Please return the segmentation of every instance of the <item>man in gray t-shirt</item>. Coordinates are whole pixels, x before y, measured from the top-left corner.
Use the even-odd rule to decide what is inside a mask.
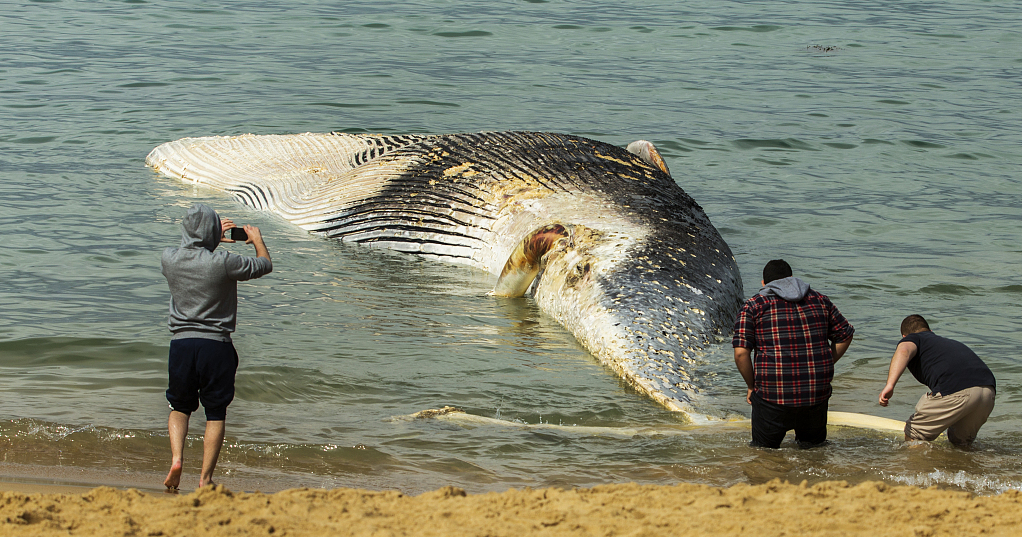
[[[879,403],[886,407],[893,394],[895,385],[906,367],[917,380],[930,389],[917,403],[914,414],[906,422],[904,439],[932,441],[946,430],[950,442],[959,446],[968,446],[973,442],[980,428],[986,421],[994,406],[996,382],[992,373],[983,361],[967,346],[957,341],[939,336],[930,331],[928,324],[922,316],[910,315],[903,320],[901,328],[902,338],[891,361],[887,383],[879,397]]]
[[[261,277],[272,271],[272,263],[258,227],[248,225],[243,228],[247,235],[246,243],[255,246],[257,257],[243,256],[216,249],[221,242],[236,242],[223,236],[226,231],[238,227],[229,219],[219,217],[213,209],[203,204],[194,204],[182,222],[182,242],[179,248],[167,248],[162,254],[162,269],[171,291],[168,326],[172,334],[168,363],[169,385],[166,395],[171,408],[168,424],[172,453],[172,465],[164,484],[170,491],[179,488],[183,464],[183,451],[190,414],[202,403],[206,419],[200,487],[212,484],[212,476],[225,435],[226,408],[234,398],[234,380],[238,364],[238,357],[231,338],[236,326],[237,302],[237,282]]]

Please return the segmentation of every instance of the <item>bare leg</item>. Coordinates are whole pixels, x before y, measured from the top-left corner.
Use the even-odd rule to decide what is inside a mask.
[[[225,420],[219,420],[217,421],[207,421],[203,443],[203,450],[202,471],[200,479],[200,487],[212,484],[212,476],[218,461],[219,454],[225,437]]]
[[[189,419],[189,415],[176,411],[171,411],[168,420],[168,429],[172,453],[172,464],[164,484],[170,492],[179,488],[183,465],[183,453],[184,445],[188,430]]]

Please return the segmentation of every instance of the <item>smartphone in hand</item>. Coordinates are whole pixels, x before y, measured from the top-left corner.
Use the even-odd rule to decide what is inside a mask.
[[[228,238],[232,240],[237,241],[243,242],[248,240],[248,236],[244,229],[239,227],[229,229],[228,234]]]

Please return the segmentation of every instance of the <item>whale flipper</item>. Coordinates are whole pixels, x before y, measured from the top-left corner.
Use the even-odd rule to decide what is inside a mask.
[[[667,165],[657,149],[651,142],[644,140],[638,140],[628,144],[626,149],[630,152],[638,156],[644,161],[651,165],[655,166],[666,174],[670,175]]]
[[[545,423],[533,424],[505,420],[469,414],[456,407],[446,406],[438,409],[426,409],[397,419],[437,419],[469,426],[483,425],[527,429],[539,429],[587,435],[614,436],[630,438],[636,436],[666,436],[689,435],[700,430],[718,430],[723,427],[736,427],[747,428],[752,424],[750,419],[735,419],[704,421],[677,426],[643,427],[618,427],[557,425]],[[903,432],[904,422],[859,413],[828,411],[828,426],[842,426],[886,432]]]

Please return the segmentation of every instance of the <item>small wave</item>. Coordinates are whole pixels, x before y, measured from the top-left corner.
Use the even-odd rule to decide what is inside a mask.
[[[454,38],[463,37],[478,37],[493,36],[491,32],[479,30],[470,30],[472,31],[456,32],[448,31],[434,32],[434,35],[442,37]]]
[[[42,136],[38,137],[31,137],[17,138],[7,141],[11,143],[28,144],[42,144],[51,142],[57,139],[57,136]]]
[[[923,287],[916,292],[919,293],[937,295],[951,295],[958,296],[975,294],[971,288],[965,286],[954,284],[934,284]]]
[[[733,140],[731,143],[741,149],[762,149],[785,150],[814,150],[811,146],[803,141],[792,138],[784,139],[741,139]]]
[[[18,420],[11,420],[0,426],[0,438],[17,439],[22,441],[29,440],[38,440],[56,442],[67,440],[76,435],[78,440],[91,438],[98,442],[108,442],[136,438],[142,436],[152,436],[150,434],[132,430],[97,426],[91,424],[81,425],[69,425],[46,422],[33,419],[22,419]]]
[[[909,475],[883,475],[887,479],[901,484],[924,487],[945,485],[957,487],[971,492],[983,494],[999,494],[1011,490],[1022,490],[1022,481],[1001,479],[980,475],[972,475],[962,470],[955,472],[949,472],[938,469],[928,473]]]
[[[757,33],[761,33],[770,32],[782,29],[782,26],[772,25],[753,25],[755,26],[748,27],[728,26],[712,27],[709,29],[720,31],[743,31]]]

